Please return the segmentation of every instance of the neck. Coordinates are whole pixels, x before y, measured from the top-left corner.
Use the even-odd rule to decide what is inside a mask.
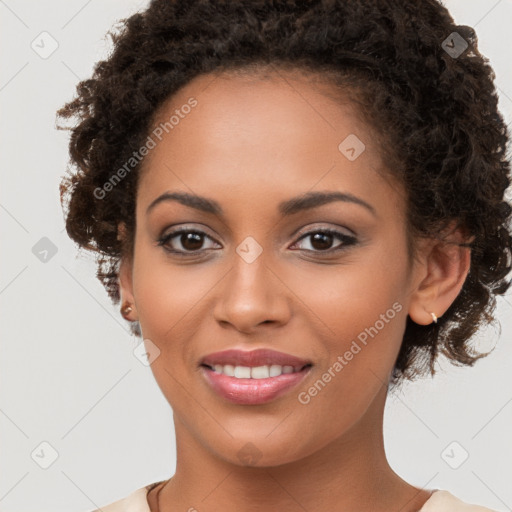
[[[375,401],[362,418],[341,436],[308,456],[296,461],[282,465],[265,467],[241,466],[219,458],[203,447],[194,437],[178,417],[174,417],[176,431],[177,459],[175,475],[159,489],[159,508],[148,498],[152,512],[170,512],[174,510],[222,510],[226,512],[296,511],[333,510],[339,511],[382,512],[397,510],[404,512],[418,512],[431,493],[414,487],[403,480],[389,466],[385,454],[383,436],[383,416],[387,390],[384,386]]]

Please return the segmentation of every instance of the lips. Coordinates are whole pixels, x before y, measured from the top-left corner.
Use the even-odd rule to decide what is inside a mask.
[[[200,360],[200,365],[205,365],[212,368],[216,365],[227,365],[253,367],[257,367],[267,365],[293,366],[297,371],[308,365],[312,364],[310,360],[303,359],[289,354],[268,349],[258,349],[250,351],[232,349],[219,352],[211,353]]]
[[[263,405],[291,392],[295,388],[310,374],[311,367],[307,367],[300,371],[268,378],[259,379],[231,377],[214,371],[205,366],[201,366],[201,374],[205,381],[216,394],[228,402],[240,405]]]
[[[202,358],[199,365],[202,377],[214,392],[229,402],[241,405],[260,405],[271,401],[289,392],[303,381],[311,371],[312,363],[308,360],[289,354],[268,349],[258,349],[250,351],[232,349],[224,351],[212,353]]]

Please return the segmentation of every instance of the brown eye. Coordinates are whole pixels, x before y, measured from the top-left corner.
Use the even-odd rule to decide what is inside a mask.
[[[310,252],[329,253],[337,252],[357,243],[357,239],[356,238],[334,230],[328,229],[324,229],[322,230],[312,231],[303,235],[299,240],[310,240],[310,248],[303,249]],[[342,242],[332,248],[332,243],[337,239]]]
[[[324,250],[329,249],[333,242],[334,237],[332,234],[322,233],[315,233],[314,235],[310,235],[311,237],[311,244],[315,249]]]
[[[195,232],[189,232],[187,233],[183,233],[179,236],[179,240],[182,246],[187,250],[192,250],[192,251],[200,249],[203,244],[203,235],[199,234]]]
[[[205,239],[212,240],[207,234],[201,231],[182,228],[169,233],[161,237],[158,241],[158,246],[163,246],[166,251],[175,254],[187,256],[187,252],[191,255],[202,252],[207,249],[211,249],[213,247],[204,247]]]

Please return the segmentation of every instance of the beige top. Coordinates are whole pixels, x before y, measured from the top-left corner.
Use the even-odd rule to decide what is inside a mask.
[[[462,501],[446,490],[434,490],[432,495],[418,512],[498,512],[482,506],[469,504]],[[96,509],[90,512],[151,512],[147,500],[147,495],[150,489],[162,482],[156,482],[136,490],[126,497],[101,508],[102,509]]]

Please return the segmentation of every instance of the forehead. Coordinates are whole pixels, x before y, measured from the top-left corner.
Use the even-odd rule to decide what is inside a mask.
[[[385,185],[380,174],[382,163],[373,129],[362,122],[355,107],[348,98],[317,77],[279,70],[272,74],[242,76],[231,73],[202,75],[191,81],[165,103],[153,121],[150,136],[156,143],[145,158],[138,193],[138,202],[142,208],[164,191],[177,189],[211,197],[229,198],[231,205],[238,200],[249,208],[261,206],[263,198],[267,203],[273,197],[276,201],[314,189],[334,189],[347,188],[352,193],[368,196],[368,188],[375,190]]]
[[[262,74],[239,75],[236,71],[203,75],[194,79],[166,101],[158,111],[152,125],[155,130],[162,132],[157,141],[165,138],[166,149],[172,151],[172,146],[179,147],[182,153],[189,146],[183,144],[185,140],[211,150],[220,149],[224,152],[227,144],[231,152],[248,153],[255,142],[264,142],[266,147],[286,148],[294,144],[304,149],[310,149],[316,144],[319,150],[324,150],[326,145],[317,143],[328,136],[326,143],[333,142],[336,150],[339,137],[347,136],[347,131],[356,132],[372,146],[373,136],[369,133],[371,129],[359,119],[359,113],[346,94],[317,75],[296,71],[281,70]],[[162,152],[157,150],[152,152],[147,160]]]

